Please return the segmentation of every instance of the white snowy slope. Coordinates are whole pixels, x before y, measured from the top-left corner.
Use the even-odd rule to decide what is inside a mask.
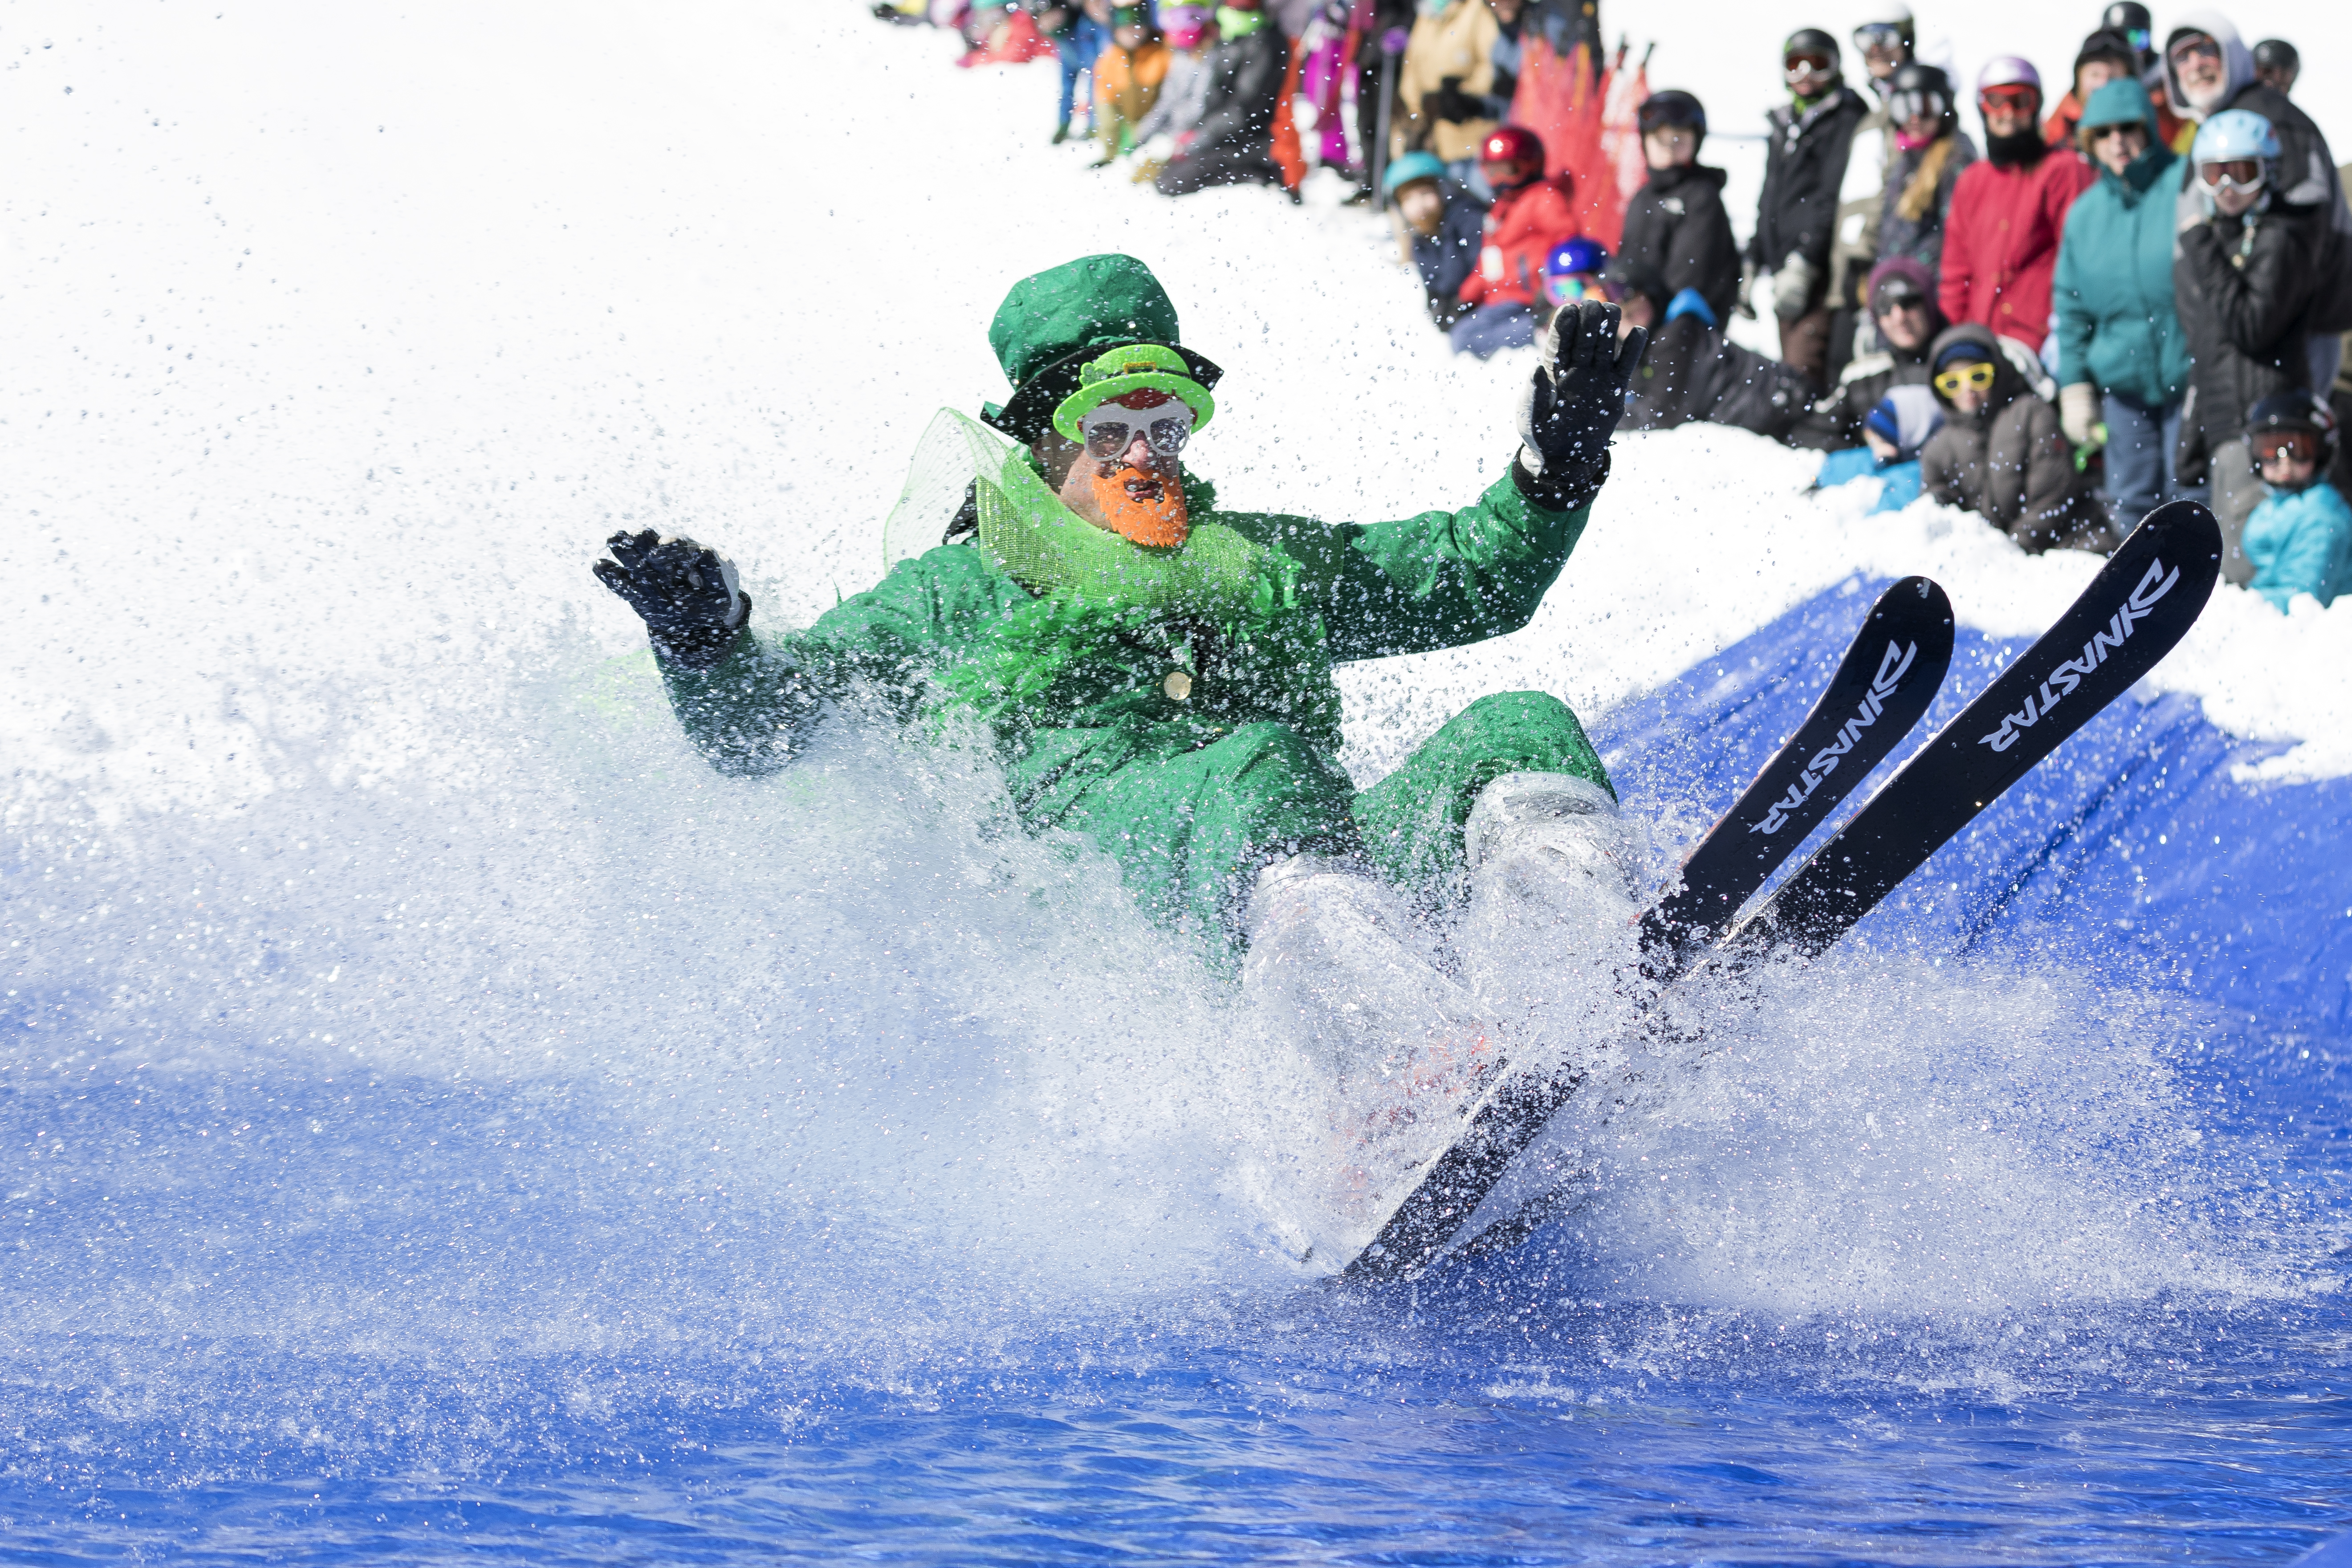
[[[1003,394],[984,324],[1013,279],[1080,253],[1118,248],[1146,258],[1176,295],[1191,343],[1228,367],[1218,417],[1194,458],[1231,502],[1345,519],[1466,500],[1508,460],[1507,392],[1525,363],[1457,363],[1423,323],[1383,229],[1319,184],[1304,212],[1256,191],[1165,203],[1044,142],[1050,71],[956,71],[946,36],[881,27],[846,0],[777,6],[331,9],[281,5],[52,5],[0,17],[7,188],[0,196],[0,418],[7,434],[6,685],[0,717],[16,810],[61,793],[100,808],[230,803],[295,764],[344,778],[464,772],[436,710],[501,682],[553,625],[582,616],[614,653],[641,645],[634,619],[584,572],[597,540],[623,521],[697,533],[736,554],[767,617],[799,623],[877,574],[878,522],[930,413]],[[1351,763],[1375,772],[1466,698],[1503,684],[1548,688],[1591,713],[1658,681],[1853,571],[1936,573],[1973,626],[2034,630],[2092,569],[2087,559],[2022,560],[1969,521],[1924,509],[1892,521],[1802,496],[1811,461],[1725,432],[1630,439],[1584,545],[1534,627],[1490,647],[1350,673]],[[2280,616],[2228,594],[2157,681],[2198,693],[2233,732],[2302,743],[2284,766],[2304,777],[2352,768],[2340,680],[2352,611]],[[1652,74],[1760,108],[1774,35],[1810,12],[1680,6]],[[1967,8],[1960,54],[2019,28],[2054,71],[2075,24],[2006,5]],[[2346,24],[2306,8],[2272,17],[2321,62]],[[2336,112],[2316,62],[2307,93],[2325,121]]]

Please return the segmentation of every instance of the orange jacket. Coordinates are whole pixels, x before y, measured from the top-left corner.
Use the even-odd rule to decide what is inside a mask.
[[[1535,305],[1542,296],[1544,262],[1554,245],[1580,232],[1569,194],[1554,180],[1540,180],[1497,196],[1485,221],[1485,237],[1478,264],[1460,287],[1459,300],[1475,306],[1510,303]]]
[[[2077,144],[2077,134],[2084,106],[2071,89],[2055,106],[2041,126],[2045,143],[2083,153],[2087,152]],[[2158,140],[2176,152],[2186,153],[2189,142],[2181,138],[2185,127],[2193,136],[2194,127],[2180,120],[2172,110],[2161,89],[2148,89],[2150,100],[2157,116]]]
[[[1098,118],[1128,128],[1140,122],[1152,109],[1170,68],[1171,50],[1165,44],[1154,39],[1131,51],[1113,44],[1104,48],[1094,63],[1095,98],[1102,111]]]

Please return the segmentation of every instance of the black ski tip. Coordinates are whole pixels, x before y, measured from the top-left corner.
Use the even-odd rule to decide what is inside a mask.
[[[2224,549],[2219,521],[2207,506],[2191,499],[2163,503],[2147,513],[2115,552],[2120,555],[2140,544],[2139,534],[2154,529],[2151,542],[2158,536],[2170,535],[2161,541],[2167,549],[2199,559],[2210,559],[2218,565]]]

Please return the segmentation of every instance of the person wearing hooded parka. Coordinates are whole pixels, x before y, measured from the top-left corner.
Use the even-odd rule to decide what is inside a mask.
[[[2057,547],[2108,552],[2116,545],[2105,512],[2074,460],[2053,405],[2033,393],[1990,328],[1968,321],[1946,330],[1930,352],[1934,393],[1946,410],[1946,423],[1920,452],[1923,489],[1937,501],[1979,513],[2032,554]]]
[[[2063,430],[2077,448],[2092,446],[2105,423],[2105,500],[2119,534],[2163,501],[2203,494],[2203,487],[2181,481],[2174,455],[2190,370],[2187,340],[2176,309],[2173,279],[2174,190],[2182,162],[2164,142],[2146,89],[2136,79],[2112,80],[2095,90],[2081,114],[2077,137],[2100,172],[2099,183],[2077,199],[2066,220],[2053,282],[2053,301],[2058,318],[2060,406]]]

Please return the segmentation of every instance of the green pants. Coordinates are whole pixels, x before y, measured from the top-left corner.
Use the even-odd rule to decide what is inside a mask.
[[[1601,761],[1570,708],[1546,693],[1513,692],[1481,698],[1454,717],[1389,776],[1360,795],[1337,764],[1281,723],[1248,724],[1206,744],[1171,753],[1129,753],[1108,766],[1095,744],[1044,745],[1045,768],[1016,768],[1015,794],[1031,826],[1062,827],[1089,837],[1118,863],[1128,884],[1151,916],[1187,930],[1227,959],[1241,947],[1239,921],[1255,873],[1268,861],[1294,853],[1360,854],[1418,900],[1440,905],[1459,899],[1465,888],[1464,829],[1478,792],[1501,774],[1530,771],[1570,773],[1610,789]]]

